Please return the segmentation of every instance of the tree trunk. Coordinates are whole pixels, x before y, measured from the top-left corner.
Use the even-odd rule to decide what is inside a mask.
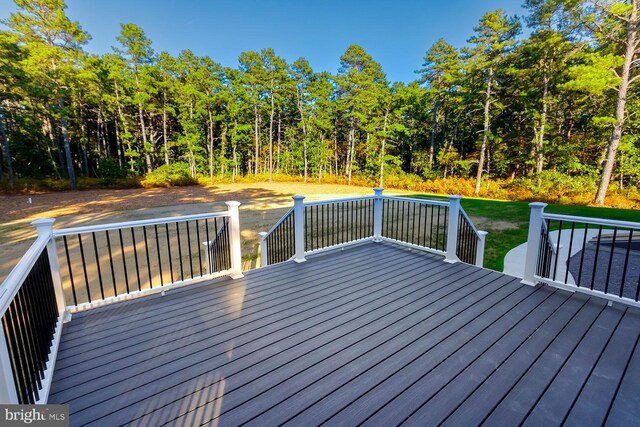
[[[484,110],[484,122],[483,139],[480,152],[477,173],[476,177],[475,194],[478,195],[480,191],[481,181],[483,172],[484,164],[489,132],[490,132],[490,107],[493,73],[493,68],[489,68],[489,73],[485,97]]]
[[[152,171],[153,167],[150,154],[150,149],[147,138],[146,127],[144,121],[142,104],[139,101],[138,106],[138,112],[141,129],[143,140],[143,150],[145,154],[145,158],[147,170],[148,173]],[[138,96],[140,93],[140,89],[137,65],[134,69],[134,73],[136,85]]]
[[[117,81],[114,80],[114,88],[116,96],[116,102],[117,106],[118,114],[122,123],[127,145],[127,151],[131,152],[132,150],[130,142],[130,135],[128,130],[128,126],[126,120],[122,111],[121,105],[119,101],[119,91]],[[135,171],[134,170],[134,164],[135,162],[130,155],[129,163],[131,172]],[[123,156],[124,159],[124,153]]]
[[[433,167],[435,148],[435,142],[437,127],[437,116],[440,102],[437,99],[434,105],[432,121],[430,141],[429,160],[429,164],[432,169]]]
[[[166,108],[167,102],[167,93],[166,88],[163,92],[163,139],[164,155],[165,165],[169,165],[168,137],[167,130],[167,112]]]
[[[5,162],[7,166],[7,170],[9,187],[12,188],[14,187],[14,174],[12,161],[9,144],[6,132],[5,125],[5,118],[3,114],[1,106],[0,107],[0,142],[2,145],[3,150],[2,150]],[[2,175],[0,172],[0,179]]]
[[[273,128],[275,107],[273,89],[273,81],[272,86],[270,93],[271,103],[271,107],[269,127],[269,181],[271,182],[273,178]]]
[[[278,120],[277,141],[277,149],[276,153],[277,157],[276,162],[276,172],[278,173],[280,172],[281,146],[281,114],[279,111]]]
[[[348,140],[347,155],[345,167],[347,176],[348,185],[352,184],[351,183],[352,173],[353,157],[355,141],[355,125],[354,120],[355,119],[351,118],[350,123],[350,127],[348,136]]]
[[[71,189],[74,190],[76,189],[76,181],[71,152],[67,121],[64,115],[64,109],[65,105],[63,99],[59,97],[58,104],[61,110],[61,116],[60,120],[61,130],[63,138],[64,148],[70,185]]]
[[[384,160],[385,154],[386,136],[386,132],[389,112],[388,108],[385,112],[383,128],[383,138],[381,143],[380,160],[380,164],[379,187],[383,189],[384,169],[385,162]]]
[[[630,71],[639,44],[638,35],[638,17],[637,2],[633,0],[632,5],[631,17],[626,25],[627,37],[625,52],[625,60],[622,69],[615,110],[615,115],[616,123],[610,138],[608,146],[604,165],[595,200],[596,204],[602,206],[604,203],[614,166],[617,151],[623,132],[623,127],[625,120],[625,115],[627,96],[630,83]]]
[[[259,153],[259,113],[257,103],[254,106],[254,127],[255,149],[255,153],[254,162],[255,160],[254,169],[254,174],[258,175]]]
[[[235,178],[238,172],[237,151],[237,130],[238,124],[236,118],[235,122],[234,133],[234,137],[232,140],[232,158],[233,162],[232,183],[236,182],[235,181]]]
[[[213,127],[213,123],[211,110],[208,107],[208,122],[209,148],[209,165],[210,183],[213,183],[213,160],[214,150]]]
[[[81,130],[81,146],[83,158],[83,166],[84,176],[87,177],[89,176],[89,168],[87,150],[87,142],[86,125],[84,119],[83,107],[80,104],[80,111],[79,115]]]
[[[543,68],[543,83],[542,104],[542,108],[539,129],[537,133],[536,154],[536,172],[538,173],[542,172],[544,163],[543,150],[546,121],[547,119],[548,104],[547,100],[548,96],[549,81],[548,62],[547,53],[545,53]]]

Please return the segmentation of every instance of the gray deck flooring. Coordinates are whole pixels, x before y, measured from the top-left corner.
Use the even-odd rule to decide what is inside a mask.
[[[288,262],[249,272],[239,280],[225,278],[76,314],[63,331],[49,403],[69,403],[71,425],[190,425],[359,425],[518,425],[638,425],[640,421],[640,310],[543,286],[535,288],[520,285],[518,279],[465,264],[447,264],[440,257],[385,243],[369,243],[315,255],[303,264]]]

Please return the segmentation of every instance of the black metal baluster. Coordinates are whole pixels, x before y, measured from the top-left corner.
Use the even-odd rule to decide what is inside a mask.
[[[581,280],[584,261],[584,255],[586,251],[586,242],[589,225],[590,224],[585,224],[582,247],[579,269],[577,285],[579,288],[581,285]]]
[[[69,254],[67,238],[66,236],[63,236],[63,240],[64,244],[65,252],[69,274],[70,281],[71,285],[73,298],[74,302],[74,306],[78,304],[76,295],[75,284],[74,282],[70,256]]]
[[[156,247],[159,266],[159,270],[161,282],[161,286],[165,285],[164,284],[164,280],[162,268],[161,257],[160,247],[159,240],[159,236],[157,224],[154,225],[154,226],[156,242]]]
[[[84,248],[82,245],[82,235],[78,233],[78,244],[80,248],[80,258],[82,261],[82,271],[84,275],[84,281],[85,285],[87,288],[87,295],[89,295],[89,278],[87,274],[87,264],[86,260],[84,256]],[[91,300],[88,301],[91,302]]]
[[[207,244],[206,246],[208,265],[208,270],[209,268],[208,274],[212,274],[213,270],[211,255],[211,244],[209,230],[209,225],[208,227],[209,219],[207,218],[203,221],[205,221],[205,232]],[[268,258],[267,261],[268,263]]]
[[[554,266],[554,270],[552,278],[555,282],[556,278],[557,270],[559,258],[559,253],[561,238],[562,232],[563,222],[561,219],[559,222],[558,238],[557,241],[555,262]]]
[[[24,388],[22,393],[23,403],[33,403],[33,392],[34,384],[32,372],[32,361],[26,334],[24,328],[20,327],[24,323],[20,320],[19,305],[15,298],[9,306],[5,315],[9,317],[13,332],[11,335],[14,340],[15,347],[18,353],[18,358],[21,362],[21,375]]]
[[[607,269],[607,273],[605,283],[605,293],[608,293],[609,283],[610,276],[615,246],[616,239],[617,235],[618,227],[614,227],[613,240],[611,246],[611,250]],[[621,292],[622,290],[622,285],[621,287]]]
[[[180,263],[179,261],[180,273],[181,281],[184,281],[184,272],[182,260],[182,251],[180,233],[181,235],[179,228],[179,221],[176,221],[175,224],[176,232],[176,236],[178,244],[179,257]]]
[[[134,228],[132,227],[130,228],[134,255],[135,265],[137,282],[138,284],[138,291],[141,291],[141,282],[139,269],[139,265],[137,251],[137,241],[136,243]]]
[[[568,251],[566,266],[565,276],[564,281],[565,284],[568,283],[568,278],[570,263],[572,248],[574,236],[575,228],[575,222],[571,222],[571,226],[570,243]]]
[[[10,357],[12,367],[12,371],[19,402],[24,404],[28,401],[27,379],[26,374],[29,370],[25,365],[25,359],[22,346],[18,344],[16,339],[17,337],[14,326],[15,326],[12,314],[13,310],[13,301],[8,307],[2,319],[2,325],[4,329],[5,337],[12,357]]]
[[[165,232],[167,244],[167,248],[169,260],[170,271],[171,283],[175,283],[173,268],[172,264],[173,264],[172,258],[171,247],[171,243],[169,235],[168,223],[165,223]]]
[[[38,367],[38,363],[35,357],[35,350],[36,346],[30,328],[24,326],[28,325],[28,323],[25,311],[24,298],[24,292],[22,287],[14,298],[17,308],[16,313],[19,320],[18,325],[21,335],[22,342],[25,347],[25,352],[28,357],[28,373],[30,388],[30,403],[34,403],[34,394],[36,397],[36,401],[38,398],[38,389],[41,385],[40,380],[36,374]]]
[[[622,277],[620,285],[619,297],[621,297],[623,293],[623,289],[625,285],[629,258],[630,252],[633,236],[633,229],[630,229],[629,238],[627,244],[627,248],[626,252],[624,265]],[[640,291],[640,286],[636,290],[636,295],[635,300],[638,301],[638,295]]]
[[[597,269],[598,263],[599,252],[601,240],[602,232],[602,225],[600,225],[599,228],[597,242],[596,247],[596,251],[593,266],[592,276],[591,280],[590,289],[593,290],[595,282],[595,277]]]
[[[151,269],[150,258],[149,254],[148,241],[147,235],[146,226],[142,227],[143,231],[143,234],[144,238],[145,248],[147,267],[149,279],[149,288],[152,289],[153,287]]]
[[[105,233],[107,241],[109,258],[111,275],[112,279],[112,283],[114,292],[114,297],[118,295],[116,283],[115,273],[113,261],[112,251],[109,233],[109,230],[105,230]]]
[[[97,244],[96,239],[95,232],[92,232],[92,240],[94,248],[94,252],[98,274],[99,283],[101,295],[102,300],[103,299],[105,298],[104,294],[103,281],[102,276],[99,256],[97,248]]]
[[[118,229],[119,239],[121,248],[121,252],[123,265],[123,269],[124,275],[127,294],[131,293],[130,292],[129,282],[128,277],[128,270],[126,262],[125,251],[123,241],[122,229]]]
[[[188,245],[189,253],[189,262],[191,277],[192,278],[194,277],[193,270],[193,266],[192,247],[192,243],[190,235],[190,232],[189,221],[185,221],[185,225],[187,232]],[[182,263],[182,260],[179,261]]]

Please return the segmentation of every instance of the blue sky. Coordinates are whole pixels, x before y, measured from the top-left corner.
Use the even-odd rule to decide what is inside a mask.
[[[389,80],[409,82],[416,79],[415,70],[420,68],[425,51],[440,37],[457,47],[463,46],[472,33],[472,28],[486,11],[503,8],[510,14],[524,15],[521,0],[371,0],[367,1],[311,0],[201,0],[67,0],[67,15],[76,20],[94,37],[86,47],[87,52],[100,53],[110,52],[120,28],[119,23],[132,22],[142,27],[151,40],[156,51],[165,50],[175,55],[182,49],[190,49],[198,55],[206,55],[225,66],[236,67],[238,56],[241,52],[269,47],[290,62],[302,56],[308,59],[314,70],[336,72],[339,65],[339,58],[350,44],[359,44],[381,65]],[[5,19],[15,8],[12,0],[0,0],[0,18]]]

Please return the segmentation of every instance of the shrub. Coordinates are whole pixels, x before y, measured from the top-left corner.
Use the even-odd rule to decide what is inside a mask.
[[[194,185],[198,183],[196,179],[192,178],[190,173],[189,164],[182,162],[178,162],[168,165],[163,165],[151,172],[146,174],[140,182],[140,185],[145,188],[162,187]]]

